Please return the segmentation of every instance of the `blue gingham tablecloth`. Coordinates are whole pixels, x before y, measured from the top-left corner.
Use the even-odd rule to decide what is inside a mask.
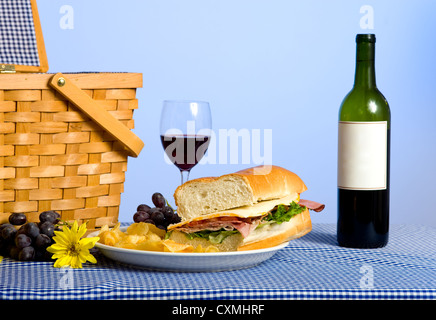
[[[40,65],[33,18],[31,3],[29,0],[1,0],[0,5],[0,62],[7,64],[30,65],[36,66]]]
[[[352,249],[339,247],[336,243],[336,226],[332,224],[314,224],[311,232],[302,238],[291,241],[289,245],[275,254],[272,258],[255,267],[241,270],[204,273],[184,273],[149,271],[117,263],[97,253],[98,264],[85,264],[83,269],[72,269],[68,271],[52,267],[51,262],[20,262],[5,258],[0,265],[0,299],[436,299],[436,228],[411,225],[391,225],[389,244],[383,249]]]

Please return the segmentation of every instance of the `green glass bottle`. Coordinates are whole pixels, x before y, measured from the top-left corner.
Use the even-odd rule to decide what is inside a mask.
[[[385,246],[388,242],[389,222],[389,179],[390,157],[390,108],[385,98],[376,86],[374,61],[375,61],[375,34],[357,34],[356,66],[354,87],[343,100],[339,113],[338,138],[338,206],[337,239],[340,246],[358,248],[376,248]]]

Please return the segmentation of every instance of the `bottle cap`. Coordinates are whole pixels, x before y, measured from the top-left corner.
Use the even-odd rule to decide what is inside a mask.
[[[364,42],[371,43],[375,43],[376,41],[376,39],[375,34],[357,34],[356,39],[356,43],[360,43]]]

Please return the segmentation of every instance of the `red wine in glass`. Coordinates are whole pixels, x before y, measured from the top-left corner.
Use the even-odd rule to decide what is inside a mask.
[[[212,132],[211,133],[212,125],[211,112],[209,103],[204,101],[184,100],[165,100],[162,107],[160,129],[160,136],[163,147],[168,157],[179,169],[181,176],[181,185],[189,179],[189,175],[190,171],[203,157],[210,143]]]
[[[210,137],[205,135],[161,135],[161,141],[164,149],[170,161],[176,165],[181,171],[190,171],[203,157],[207,150],[210,141]]]

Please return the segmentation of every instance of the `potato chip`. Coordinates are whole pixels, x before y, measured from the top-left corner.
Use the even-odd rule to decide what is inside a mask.
[[[146,236],[149,231],[149,226],[152,224],[141,222],[139,223],[134,223],[129,226],[126,231],[127,234],[132,235],[141,235]]]
[[[194,250],[193,252],[200,253],[204,252],[203,251],[203,248],[201,244],[199,244]]]
[[[158,228],[154,225],[152,224],[148,224],[149,226],[149,230],[152,232],[156,234],[162,239],[165,237],[166,231],[162,229]]]
[[[105,231],[101,233],[100,232],[99,237],[100,237],[99,242],[106,245],[114,246],[120,239],[117,238],[115,234],[110,232],[111,231]]]
[[[143,242],[146,240],[146,236],[132,235],[126,235],[122,240],[118,242],[113,246],[118,247],[132,249],[136,249],[139,243]]]
[[[193,252],[198,253],[206,253],[219,252],[219,250],[216,246],[210,245],[207,247],[205,248],[204,249],[200,243],[194,250]]]
[[[161,240],[157,241],[148,241],[148,240],[137,244],[136,247],[137,250],[154,251],[160,251],[160,252],[164,251],[164,246],[162,241]]]
[[[108,225],[103,226],[99,234],[100,239],[99,242],[107,245],[114,246],[115,244],[116,243],[120,241],[124,235],[124,233],[120,230],[119,229],[119,225],[121,224],[117,223],[119,224],[115,225],[113,229],[109,229]]]
[[[163,241],[164,249],[165,252],[185,252],[183,253],[189,252],[193,252],[194,250],[193,246],[191,245],[181,244],[169,239]]]
[[[151,242],[156,241],[154,242],[158,241],[162,241],[162,238],[158,235],[154,233],[150,232],[147,236],[148,241],[153,241]]]
[[[101,228],[99,235],[100,239],[99,242],[108,245],[121,248],[138,250],[167,252],[180,252],[189,253],[194,252],[198,253],[211,252],[219,252],[218,248],[214,246],[209,246],[204,248],[200,245],[195,248],[191,245],[181,244],[169,239],[163,240],[165,236],[166,232],[152,224],[142,222],[130,224],[125,233],[119,229],[121,223],[117,223],[111,230],[107,224]]]
[[[202,252],[208,253],[219,252],[219,250],[216,246],[210,245]]]

